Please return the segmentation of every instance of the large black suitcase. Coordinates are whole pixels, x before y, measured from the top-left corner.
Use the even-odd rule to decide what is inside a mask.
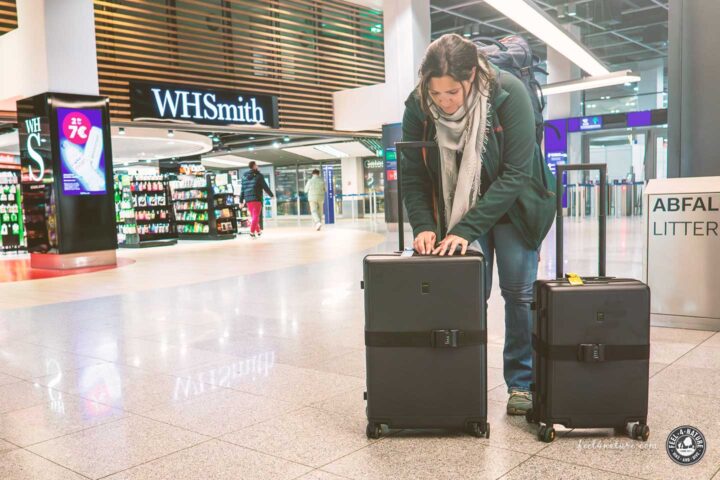
[[[616,428],[616,433],[627,432],[634,438],[647,440],[650,431],[647,425],[650,339],[650,291],[647,285],[637,280],[606,277],[606,165],[602,164],[558,165],[556,233],[557,257],[556,280],[538,280],[534,285],[533,382],[533,407],[527,416],[528,422],[540,422],[539,440],[550,442],[555,438],[554,424],[560,424],[568,428]],[[599,276],[582,278],[572,274],[564,279],[563,264],[562,174],[568,170],[596,170],[600,172],[599,221]]]
[[[401,174],[398,167],[398,207],[400,252],[365,256],[364,263],[365,333],[367,377],[367,436],[378,439],[384,428],[434,428],[463,429],[476,436],[489,438],[490,428],[487,422],[487,355],[485,297],[485,264],[481,254],[456,255],[440,257],[413,255],[413,250],[404,250]],[[406,148],[429,148],[435,146],[434,142],[397,142],[396,147],[398,159]]]

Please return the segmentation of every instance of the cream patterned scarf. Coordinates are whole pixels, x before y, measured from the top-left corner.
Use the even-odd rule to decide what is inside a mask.
[[[452,115],[447,115],[431,101],[430,108],[433,113],[437,134],[437,139],[440,155],[443,195],[448,231],[454,227],[476,203],[480,192],[482,162],[486,141],[486,129],[488,105],[488,95],[473,88],[467,99],[467,112],[464,105]],[[456,159],[456,154],[462,150],[462,157],[459,167]]]

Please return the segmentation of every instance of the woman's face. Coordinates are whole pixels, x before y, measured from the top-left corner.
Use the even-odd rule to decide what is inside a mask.
[[[473,71],[471,78],[465,81],[459,82],[449,75],[431,78],[428,86],[428,90],[430,97],[436,106],[440,108],[445,114],[452,115],[464,104],[465,96],[466,91],[469,95],[475,72]]]

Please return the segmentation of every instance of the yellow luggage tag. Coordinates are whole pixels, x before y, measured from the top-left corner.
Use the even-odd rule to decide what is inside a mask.
[[[566,276],[567,279],[572,286],[579,286],[584,285],[584,283],[582,279],[578,274],[572,273],[568,273]]]

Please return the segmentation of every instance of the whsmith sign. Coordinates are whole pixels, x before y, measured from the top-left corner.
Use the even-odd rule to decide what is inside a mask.
[[[720,326],[720,297],[717,293],[717,287],[720,283],[720,177],[688,178],[652,180],[646,188],[645,241],[647,248],[644,265],[645,277],[651,289],[651,306],[652,320],[654,325],[717,330]]]
[[[133,120],[156,119],[218,125],[261,125],[278,129],[278,118],[277,97],[237,91],[203,89],[191,86],[131,81],[130,86],[131,114]]]

